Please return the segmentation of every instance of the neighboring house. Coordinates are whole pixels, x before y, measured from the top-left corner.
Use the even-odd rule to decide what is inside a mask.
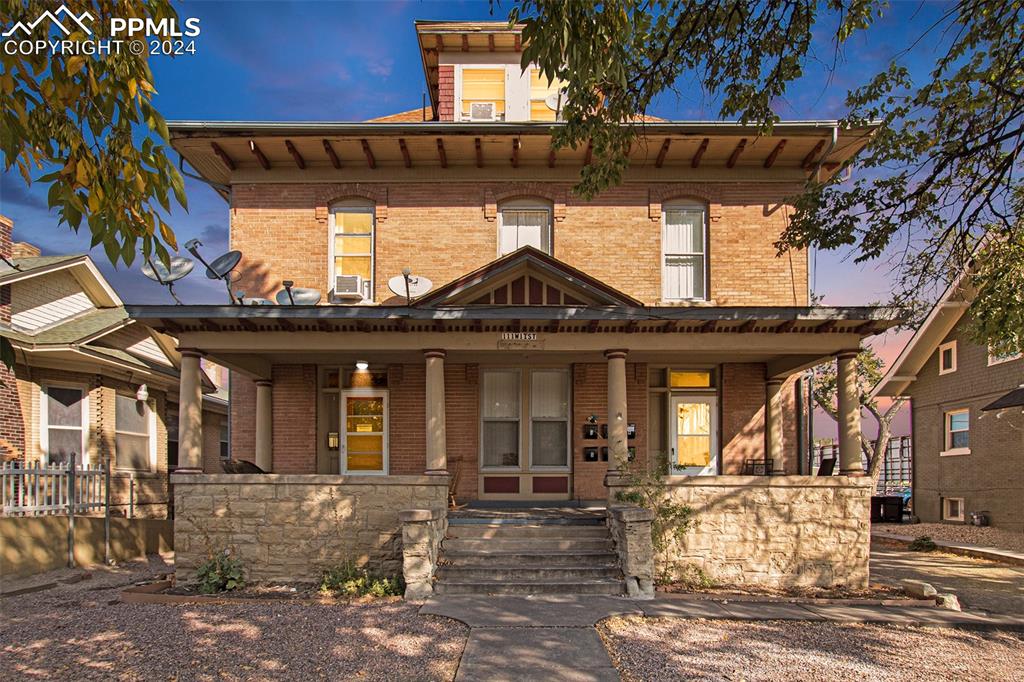
[[[174,340],[130,319],[120,299],[87,255],[39,256],[39,250],[26,243],[11,244],[12,221],[0,215],[0,252],[11,264],[0,261],[0,333],[12,342],[15,352],[15,370],[0,369],[0,459],[63,464],[74,454],[78,461],[87,465],[112,464],[111,500],[114,513],[164,518],[168,512],[168,469],[174,467],[179,355]],[[222,425],[226,427],[227,405],[224,395],[216,396],[217,387],[203,374],[203,422],[208,434],[203,446],[205,469],[220,471]]]
[[[838,356],[843,384],[850,386],[861,339],[892,326],[889,311],[866,307],[824,308],[809,305],[807,252],[793,251],[778,258],[775,243],[809,174],[832,174],[864,146],[874,128],[841,129],[835,121],[778,123],[770,136],[736,123],[650,121],[632,152],[624,183],[587,202],[571,191],[592,153],[590,147],[556,150],[550,145],[560,87],[544,83],[534,67],[522,72],[520,30],[501,23],[416,23],[431,107],[362,123],[171,122],[172,145],[230,203],[231,247],[244,253],[233,289],[272,300],[286,279],[324,294],[316,306],[240,305],[129,306],[132,316],[179,339],[185,374],[207,357],[231,369],[231,453],[281,477],[175,476],[186,499],[215,481],[225,501],[238,486],[284,485],[277,494],[245,489],[239,499],[260,497],[257,526],[288,525],[270,544],[206,528],[203,542],[239,545],[261,575],[292,575],[314,561],[285,540],[310,539],[327,499],[350,499],[342,518],[359,518],[352,533],[331,538],[357,554],[388,558],[400,508],[445,505],[448,480],[459,502],[608,500],[607,482],[629,457],[640,468],[667,456],[674,482],[687,486],[716,485],[740,498],[769,483],[742,475],[774,471],[773,485],[811,485],[798,475],[807,445],[795,385],[802,370]],[[844,397],[843,473],[859,474],[859,411]],[[179,448],[182,466],[197,467],[200,424],[192,423]],[[400,277],[405,269],[434,283],[434,289],[407,302]],[[866,579],[866,545],[850,554],[859,572]],[[310,505],[297,526],[295,514],[265,505]],[[194,383],[182,383],[182,405],[196,400]],[[194,553],[179,553],[179,568],[192,567]],[[195,513],[186,533],[212,516]],[[833,483],[864,490],[844,476]],[[294,563],[274,564],[285,553]]]
[[[971,512],[985,512],[992,526],[1024,532],[1024,359],[1020,354],[1000,357],[992,355],[986,346],[973,342],[966,331],[971,321],[971,293],[961,278],[948,288],[871,394],[878,396],[905,396],[911,399],[913,448],[913,510],[925,522],[971,523]]]

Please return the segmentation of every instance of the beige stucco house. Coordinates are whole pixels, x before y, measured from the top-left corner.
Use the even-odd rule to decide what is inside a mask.
[[[808,580],[814,565],[814,581],[866,582],[867,488],[859,482],[859,413],[853,391],[854,362],[862,340],[891,326],[890,312],[868,307],[822,308],[809,304],[807,253],[776,254],[775,242],[808,175],[834,173],[864,145],[873,129],[841,129],[835,121],[780,122],[768,137],[735,122],[646,122],[623,184],[588,202],[571,191],[593,151],[588,147],[555,150],[550,138],[557,121],[557,84],[543,83],[536,69],[521,70],[520,30],[506,25],[420,22],[416,27],[431,107],[369,122],[280,123],[184,121],[170,123],[173,147],[229,201],[231,247],[243,253],[237,285],[247,298],[273,299],[285,281],[323,293],[319,305],[236,305],[130,306],[132,317],[178,339],[182,360],[179,504],[190,510],[176,537],[180,570],[187,572],[217,544],[235,546],[259,577],[293,577],[349,555],[394,569],[401,555],[399,511],[410,506],[443,510],[448,501],[501,503],[607,501],[623,467],[645,469],[667,457],[672,485],[706,512],[704,546],[688,550],[709,568],[752,581]],[[823,483],[800,474],[807,434],[797,407],[801,370],[837,358],[842,385],[841,476]],[[233,456],[256,461],[269,476],[212,476],[200,474],[199,365],[205,357],[232,369],[231,428]],[[434,284],[406,298],[402,271]],[[805,522],[806,557],[793,539]],[[770,540],[763,529],[781,526]]]
[[[0,333],[12,342],[16,358],[13,370],[0,365],[0,459],[66,464],[73,453],[82,465],[111,465],[111,501],[113,514],[165,518],[169,510],[169,471],[176,466],[178,378],[180,359],[175,340],[130,319],[121,300],[87,255],[41,256],[38,249],[27,243],[11,243],[12,221],[0,215],[0,281]],[[227,452],[227,397],[208,377],[224,371],[210,364],[201,372],[203,438],[200,467],[219,472],[221,455]]]

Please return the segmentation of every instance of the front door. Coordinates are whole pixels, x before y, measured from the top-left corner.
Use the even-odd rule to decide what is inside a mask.
[[[343,391],[341,403],[341,421],[344,437],[340,445],[340,472],[358,474],[386,474],[388,464],[387,429],[387,391],[368,389],[352,389]]]
[[[670,428],[670,459],[671,473],[675,475],[716,475],[718,470],[717,423],[717,399],[712,396],[688,396],[680,395],[671,397],[669,418]]]

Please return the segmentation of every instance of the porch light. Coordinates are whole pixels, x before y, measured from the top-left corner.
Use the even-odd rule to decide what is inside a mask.
[[[368,369],[368,362],[360,360],[361,361],[356,361],[355,365],[356,369],[360,371],[364,371]]]
[[[138,388],[136,394],[136,400],[141,402],[145,402],[148,398],[149,394],[147,385],[143,383]]]

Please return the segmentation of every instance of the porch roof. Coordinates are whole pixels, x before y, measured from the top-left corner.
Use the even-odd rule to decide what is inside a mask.
[[[192,332],[325,331],[330,332],[455,332],[537,331],[552,332],[587,332],[772,333],[854,334],[862,338],[882,332],[900,323],[899,311],[893,308],[868,306],[839,307],[733,306],[561,306],[539,305],[476,305],[427,308],[414,306],[344,305],[290,306],[266,305],[128,305],[130,316],[158,330],[173,334]]]

